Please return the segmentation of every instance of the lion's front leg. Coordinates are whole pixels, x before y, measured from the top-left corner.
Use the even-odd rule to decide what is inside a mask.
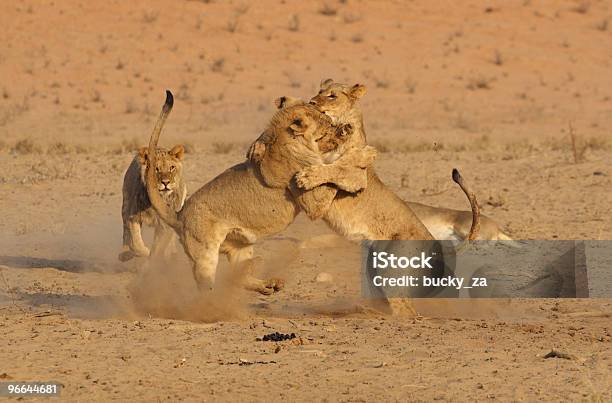
[[[337,189],[330,186],[323,185],[307,191],[297,188],[297,186],[293,180],[290,184],[289,189],[301,210],[312,220],[313,220],[323,217],[330,207],[337,193]]]
[[[295,180],[298,187],[305,190],[310,190],[321,185],[332,182],[332,176],[337,167],[333,167],[330,165],[312,165],[304,168],[295,175]]]
[[[118,257],[120,261],[126,261],[136,257],[146,257],[150,255],[150,250],[144,243],[141,232],[141,224],[137,219],[129,218],[124,223],[124,245],[123,250]]]
[[[340,189],[353,193],[361,190],[367,187],[367,173],[365,168],[369,167],[375,160],[377,153],[376,149],[369,146],[361,148],[354,148],[349,150],[333,163],[324,165],[315,165],[306,167],[295,175],[296,184],[300,188],[307,190],[313,189],[323,184],[334,184]]]

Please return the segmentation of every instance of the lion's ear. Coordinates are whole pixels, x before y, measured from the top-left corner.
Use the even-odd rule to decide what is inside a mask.
[[[280,97],[275,99],[274,101],[274,105],[275,105],[277,109],[281,109],[285,107],[285,103],[287,99],[287,97],[286,96],[282,96]]]
[[[147,163],[148,157],[148,147],[141,147],[138,151],[138,155],[139,161],[141,164],[141,165],[145,165]]]
[[[175,145],[169,152],[169,154],[175,157],[176,159],[181,160],[183,159],[185,153],[185,149],[183,145]]]
[[[300,104],[304,104],[305,102],[301,99],[287,96],[283,96],[274,100],[274,103],[277,108],[277,109],[281,109]]]
[[[327,79],[323,79],[320,84],[320,89],[324,90],[328,88],[334,83],[333,79],[329,78]]]
[[[297,118],[289,125],[289,129],[293,132],[293,135],[303,135],[303,133],[307,130],[308,126],[304,121],[303,119]]]
[[[266,152],[266,144],[261,141],[255,141],[250,147],[247,153],[247,158],[251,163],[258,164],[262,161]]]
[[[352,98],[356,100],[362,97],[366,94],[366,88],[364,85],[360,84],[354,84],[350,89],[348,93],[348,95]]]

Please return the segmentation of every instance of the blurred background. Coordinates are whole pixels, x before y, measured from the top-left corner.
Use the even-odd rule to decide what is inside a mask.
[[[176,96],[175,108],[163,140],[185,142],[189,148],[225,153],[244,146],[258,136],[273,112],[272,100],[282,94],[308,98],[316,92],[321,79],[329,77],[349,83],[362,82],[369,90],[362,104],[369,139],[383,151],[432,149],[436,147],[485,148],[504,143],[544,143],[554,147],[570,147],[569,125],[586,148],[607,148],[612,112],[612,6],[609,1],[540,1],[520,0],[496,1],[362,1],[358,0],[286,1],[140,1],[26,0],[5,3],[1,14],[0,83],[0,147],[26,153],[38,149],[56,150],[92,147],[128,151],[145,142],[168,87]]]

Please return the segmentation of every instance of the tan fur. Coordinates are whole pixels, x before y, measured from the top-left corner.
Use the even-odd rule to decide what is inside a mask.
[[[386,186],[382,183],[372,168],[368,166],[365,170],[368,187],[357,193],[351,193],[328,186],[318,187],[313,190],[324,189],[327,197],[331,201],[324,212],[323,219],[338,233],[350,239],[357,240],[365,239],[374,240],[412,239],[427,240],[434,239],[426,228],[406,204]],[[362,118],[357,102],[365,93],[365,87],[358,84],[351,87],[337,85],[323,81],[321,91],[310,101],[317,109],[329,116],[337,124],[350,124],[355,132],[339,149],[329,151],[323,158],[328,161],[341,161],[345,153],[367,147]],[[339,175],[347,168],[340,163],[340,167],[326,166],[310,166],[307,170],[303,170],[296,176],[302,179],[308,172],[328,170],[319,177]],[[313,186],[319,185],[314,180]]]
[[[239,264],[250,269],[253,264],[253,244],[260,238],[280,232],[290,224],[300,210],[286,187],[296,172],[308,165],[320,163],[316,140],[327,130],[335,130],[329,119],[309,105],[295,105],[281,110],[276,113],[261,138],[274,139],[271,143],[263,144],[262,157],[258,163],[246,162],[233,166],[202,187],[187,200],[182,210],[177,213],[166,207],[156,190],[154,176],[151,170],[147,170],[146,179],[148,194],[153,205],[163,219],[176,230],[187,254],[193,260],[193,272],[199,288],[210,289],[214,284],[219,253],[224,253],[232,264]],[[279,280],[262,281],[247,275],[245,287],[267,294],[279,289],[282,284]],[[150,150],[155,147],[164,122],[171,108],[172,100],[170,95],[151,137]],[[257,160],[257,150],[252,149],[253,158]]]
[[[467,239],[472,223],[472,212],[468,211],[464,211],[432,206],[414,202],[406,202],[410,207],[430,231],[436,239],[464,240]],[[496,222],[487,216],[480,215],[480,229],[475,240],[511,240],[511,238],[501,230]]]
[[[343,147],[359,148],[364,146],[366,141],[362,114],[356,102],[359,97],[365,94],[365,88],[359,84],[351,86],[336,83],[331,80],[326,80],[321,83],[321,90],[311,101],[319,110],[331,117],[336,124],[343,123],[352,125],[355,131],[353,143],[347,144]],[[468,235],[472,226],[473,213],[429,206],[418,203],[407,202],[408,206],[436,239],[445,239],[464,240]],[[345,166],[334,167],[335,163],[324,167],[318,166],[308,167],[296,175],[298,184],[303,188],[310,189],[320,184],[325,183],[327,178],[333,177],[344,170]],[[501,232],[495,222],[487,217],[480,215],[480,231],[475,235],[475,239],[505,239],[510,238]]]
[[[319,153],[326,157],[332,154],[338,154],[336,162],[329,172],[323,170],[322,173],[328,175],[323,183],[329,184],[330,189],[326,190],[327,186],[320,186],[311,191],[305,192],[299,181],[297,174],[295,180],[290,183],[289,188],[294,196],[300,208],[312,219],[320,218],[328,208],[336,194],[335,188],[344,190],[348,192],[357,192],[367,186],[367,176],[365,168],[373,163],[377,154],[375,148],[367,146],[362,148],[352,147],[349,151],[344,148],[345,143],[352,141],[353,127],[349,125],[340,125],[334,129],[323,132],[321,137],[316,141]],[[266,151],[266,145],[273,144],[276,139],[265,132],[251,145],[246,158],[255,163],[260,163],[264,158]],[[274,101],[278,109],[305,104],[301,99],[283,96]],[[270,174],[264,169],[261,173],[269,186],[283,186],[287,178],[278,181],[270,180]],[[328,166],[320,154],[319,161],[310,160],[304,169],[314,165],[323,168]],[[284,145],[276,144],[277,150],[284,150]],[[270,155],[272,162],[274,157]]]
[[[367,187],[355,194],[327,184],[319,186],[296,197],[298,200],[311,197],[321,207],[318,212],[333,230],[351,240],[433,240],[432,236],[406,204],[386,186],[382,183],[366,159],[365,164],[365,176]],[[367,145],[361,117],[356,105],[357,99],[365,93],[364,86],[357,86],[343,94],[350,102],[351,110],[346,114],[341,115],[339,120],[335,114],[328,114],[338,125],[349,124],[354,131],[343,143],[323,155],[323,161],[327,163],[338,161],[347,154],[364,149]],[[400,299],[381,300],[385,308],[389,308],[396,314],[406,313],[416,314],[409,301]],[[325,184],[342,176],[342,169],[351,169],[351,163],[336,171],[331,167],[332,176],[326,179]],[[310,167],[316,167],[320,169],[329,169],[323,164],[311,164]],[[318,108],[317,102],[310,102]],[[260,145],[251,149],[261,149]],[[275,141],[268,137],[266,141]],[[310,204],[303,202],[299,205]],[[324,112],[328,110],[319,109]]]
[[[143,224],[151,226],[155,229],[152,250],[153,255],[163,254],[167,257],[172,250],[171,246],[175,240],[174,231],[162,221],[150,202],[145,185],[145,173],[148,163],[147,148],[143,147],[132,161],[124,176],[123,189],[122,217],[123,223],[123,249],[118,258],[122,261],[126,261],[135,257],[149,256],[150,252],[143,242],[141,228]],[[184,179],[182,162],[185,148],[181,145],[177,145],[170,150],[156,148],[156,186],[162,194],[164,202],[175,211],[179,211],[182,207],[185,200],[187,191]]]

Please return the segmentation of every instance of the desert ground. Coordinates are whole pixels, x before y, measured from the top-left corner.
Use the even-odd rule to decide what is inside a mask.
[[[123,264],[116,259],[121,247],[121,188],[123,175],[137,148],[146,144],[167,88],[175,91],[175,107],[161,137],[162,145],[184,144],[187,185],[191,193],[232,165],[242,162],[248,145],[260,135],[274,111],[272,100],[282,94],[310,98],[323,78],[367,85],[362,105],[369,142],[380,150],[375,168],[384,182],[404,199],[465,210],[468,202],[450,178],[451,168],[459,168],[477,194],[483,211],[515,239],[612,239],[612,135],[609,124],[612,113],[612,3],[605,1],[356,1],[110,1],[13,1],[0,15],[0,195],[0,381],[57,381],[63,385],[62,400],[211,401],[316,400],[339,401],[608,401],[612,399],[612,299],[551,299],[478,301],[422,300],[413,302],[420,316],[409,318],[360,311],[360,250],[357,244],[333,238],[325,224],[300,215],[287,230],[256,245],[264,263],[256,274],[284,278],[285,289],[268,297],[236,289],[230,266],[220,264],[221,285],[213,294],[199,295],[186,257],[177,250],[174,262],[137,259]],[[275,332],[295,333],[296,339],[279,342],[258,341],[263,335]],[[567,358],[543,358],[552,350],[564,352]]]

